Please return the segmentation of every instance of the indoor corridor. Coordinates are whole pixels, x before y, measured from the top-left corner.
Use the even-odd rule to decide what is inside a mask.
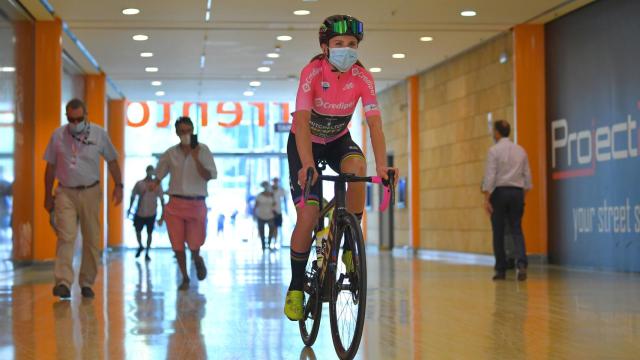
[[[178,276],[172,253],[163,249],[154,251],[150,262],[134,259],[134,251],[112,252],[105,256],[105,263],[99,276],[94,300],[82,299],[76,286],[71,301],[59,301],[51,296],[51,269],[43,265],[0,274],[0,359],[33,359],[336,359],[331,340],[328,311],[324,311],[319,336],[313,348],[304,348],[297,325],[283,317],[282,308],[290,273],[288,251],[275,251],[264,254],[253,244],[243,244],[232,248],[218,247],[205,253],[210,276],[186,292],[177,292]],[[369,266],[368,301],[365,331],[357,359],[636,359],[640,351],[640,316],[637,305],[640,298],[640,276],[636,274],[578,271],[532,265],[528,282],[515,282],[511,273],[506,282],[491,282],[491,260],[481,256],[427,253],[421,259],[371,251],[368,256]]]

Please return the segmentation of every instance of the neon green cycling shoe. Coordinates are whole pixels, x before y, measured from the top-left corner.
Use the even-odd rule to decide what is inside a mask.
[[[303,319],[304,315],[304,309],[303,305],[304,299],[304,295],[303,291],[295,290],[291,290],[287,292],[284,309],[284,313],[287,318],[292,321],[298,321]]]
[[[344,250],[342,256],[342,261],[344,264],[346,268],[347,273],[351,273],[355,272],[355,267],[353,261],[352,251],[350,250]]]

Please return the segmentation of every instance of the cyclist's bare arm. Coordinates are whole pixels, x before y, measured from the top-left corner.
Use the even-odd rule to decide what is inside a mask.
[[[395,174],[395,178],[396,186],[399,176],[399,172],[397,168],[389,168],[387,164],[386,157],[387,151],[385,137],[382,128],[382,123],[381,116],[377,115],[373,115],[366,118],[369,129],[372,146],[376,164],[376,174],[386,180],[388,179],[388,170],[393,170]]]

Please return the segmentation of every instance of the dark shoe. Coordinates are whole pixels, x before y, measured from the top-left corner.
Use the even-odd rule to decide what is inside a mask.
[[[93,290],[89,287],[82,287],[81,289],[81,293],[84,298],[94,298],[95,296],[95,294]]]
[[[144,249],[143,247],[139,247],[135,256],[135,258],[138,258]]]
[[[197,275],[198,280],[202,281],[206,278],[207,274],[207,270],[202,257],[198,256],[195,260],[195,263]]]
[[[185,291],[189,289],[190,280],[187,278],[185,279],[183,279],[183,281],[179,287],[178,288],[179,291]]]
[[[511,270],[516,269],[516,264],[515,259],[507,259],[506,264],[506,268],[507,270]]]
[[[518,264],[517,275],[517,280],[520,281],[525,281],[527,278],[527,270],[525,265],[521,264],[519,266]]]
[[[62,299],[66,299],[71,297],[71,295],[69,287],[63,284],[57,284],[53,289],[53,295],[58,297]]]
[[[503,272],[496,272],[492,279],[492,280],[497,281],[502,280],[506,280],[506,274]]]
[[[150,261],[151,259],[149,255],[147,253],[145,256],[145,261]]]

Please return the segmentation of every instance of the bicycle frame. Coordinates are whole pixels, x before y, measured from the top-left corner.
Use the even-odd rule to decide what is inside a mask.
[[[394,184],[393,173],[390,173],[389,181],[384,181],[379,177],[361,177],[350,174],[342,174],[335,176],[320,175],[327,166],[319,166],[320,174],[317,181],[330,181],[334,182],[334,198],[324,207],[322,185],[320,188],[320,200],[318,221],[316,227],[316,232],[324,228],[324,219],[329,212],[333,209],[333,213],[329,219],[329,232],[327,242],[329,249],[329,259],[327,259],[327,266],[322,267],[319,280],[323,281],[327,270],[331,266],[334,270],[337,263],[338,247],[337,241],[334,237],[337,232],[340,218],[347,214],[346,203],[346,184],[352,182],[368,182],[381,184],[385,186],[385,196],[380,206],[380,211],[384,211],[389,205],[394,203]],[[311,170],[307,175],[307,184],[311,183],[313,174]],[[305,191],[303,205],[308,197],[308,190],[311,187],[307,185]]]

